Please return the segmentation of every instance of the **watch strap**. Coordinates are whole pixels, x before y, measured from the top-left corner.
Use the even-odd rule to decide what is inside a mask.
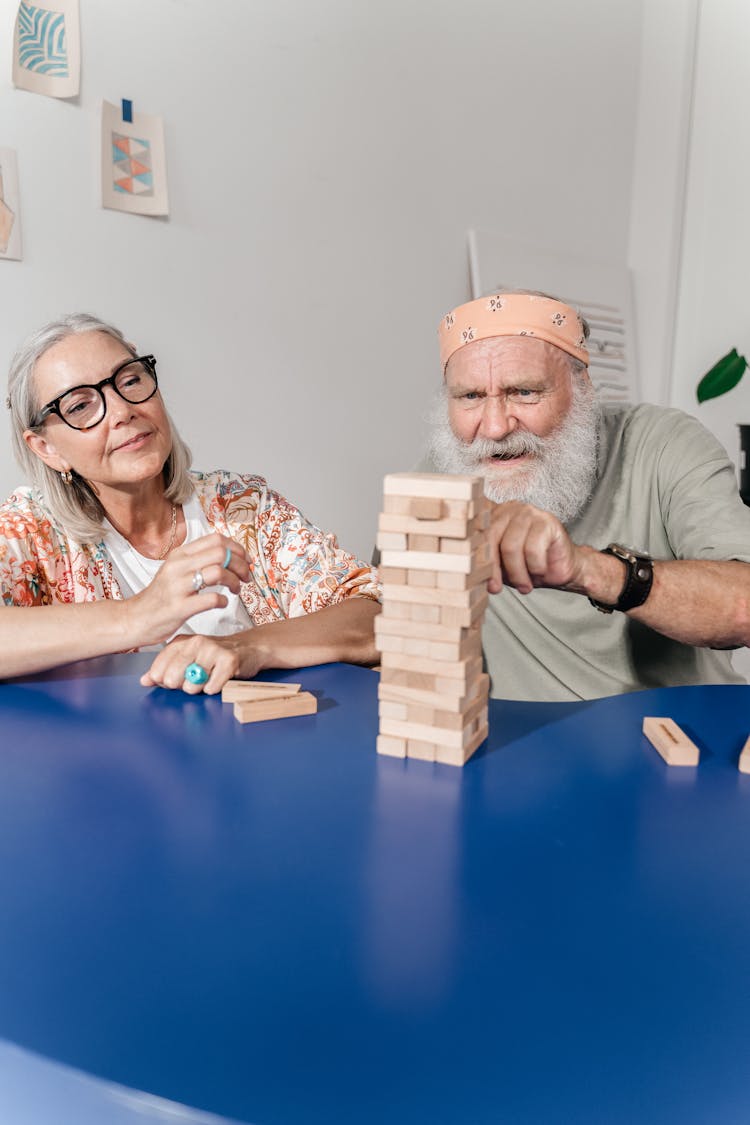
[[[645,603],[649,595],[653,581],[653,561],[648,555],[636,552],[613,542],[601,551],[605,554],[609,554],[619,559],[625,564],[627,572],[625,582],[617,602],[611,606],[589,598],[592,605],[602,613],[623,612],[636,608]]]

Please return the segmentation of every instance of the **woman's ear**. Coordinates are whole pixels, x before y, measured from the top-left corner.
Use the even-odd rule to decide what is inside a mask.
[[[57,451],[54,445],[45,438],[43,434],[33,430],[28,429],[24,431],[23,438],[29,449],[53,471],[59,472],[70,470],[71,466]]]

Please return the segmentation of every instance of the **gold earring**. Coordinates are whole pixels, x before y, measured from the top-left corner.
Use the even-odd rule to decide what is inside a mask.
[[[64,484],[69,485],[72,483],[73,476],[71,470],[67,469],[60,472],[61,479]]]

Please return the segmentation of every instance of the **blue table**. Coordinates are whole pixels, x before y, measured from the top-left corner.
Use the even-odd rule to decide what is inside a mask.
[[[750,777],[737,773],[737,756],[750,730],[750,687],[659,690],[583,704],[491,703],[489,741],[463,770],[376,757],[377,673],[341,664],[285,675],[320,695],[319,715],[241,727],[221,700],[140,688],[137,675],[149,658],[136,655],[73,666],[46,677],[0,685],[0,1038],[104,1078],[257,1125],[345,1122],[516,1123],[749,1122],[750,1112]],[[669,769],[640,735],[643,714],[671,714],[702,747],[699,769]]]

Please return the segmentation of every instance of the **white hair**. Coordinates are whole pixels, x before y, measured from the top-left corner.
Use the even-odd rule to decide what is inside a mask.
[[[52,518],[75,540],[82,543],[100,541],[106,513],[89,483],[73,471],[71,484],[63,483],[60,474],[49,468],[28,446],[23,435],[28,430],[38,430],[40,426],[36,424],[42,404],[38,401],[33,377],[36,364],[48,350],[69,336],[91,332],[99,332],[110,336],[122,344],[131,354],[136,354],[119,329],[89,314],[68,314],[46,325],[28,337],[13,357],[8,376],[8,396],[6,402],[11,414],[12,438],[16,459],[32,485],[41,495],[44,505]],[[167,412],[172,442],[171,449],[163,470],[166,498],[176,504],[184,503],[193,493],[193,485],[188,472],[191,461],[191,452],[179,434],[171,418]]]

